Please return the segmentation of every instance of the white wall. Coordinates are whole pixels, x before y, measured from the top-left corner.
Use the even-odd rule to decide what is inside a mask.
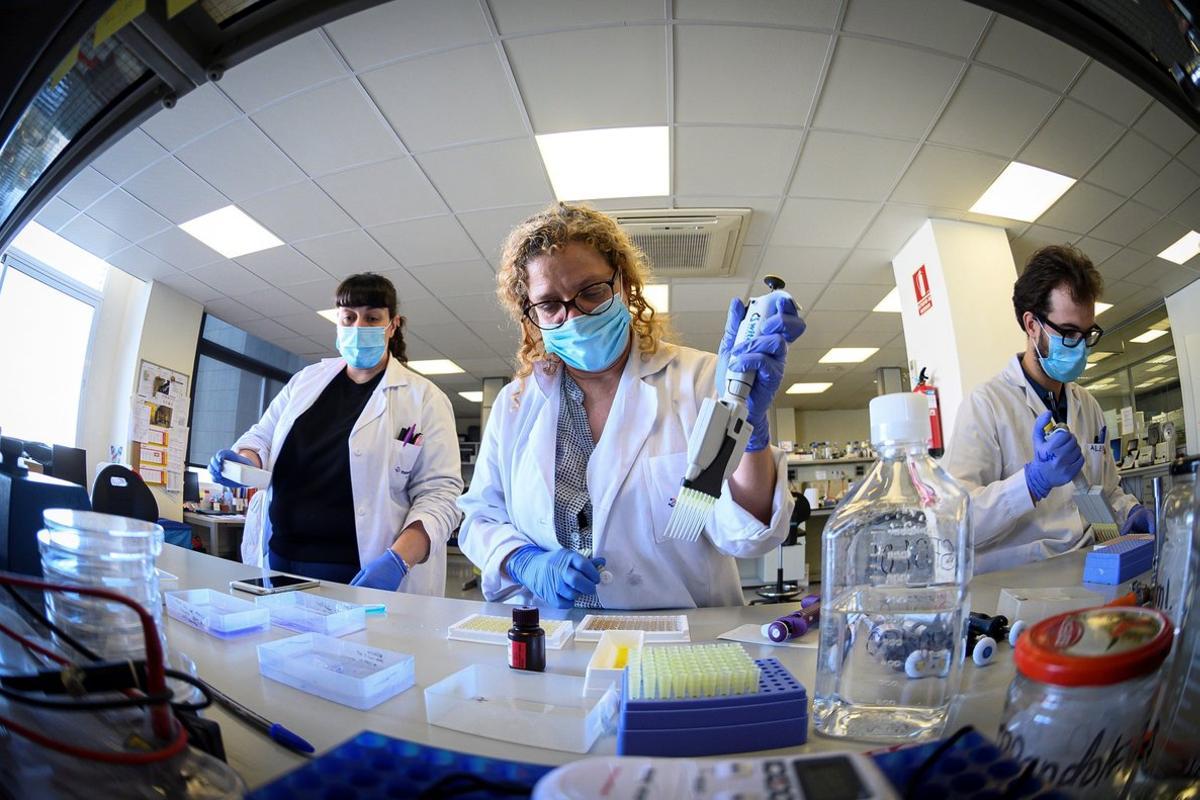
[[[1200,280],[1166,298],[1166,303],[1176,354],[1182,392],[1187,444],[1193,454],[1200,449]]]
[[[864,408],[845,410],[796,410],[795,415],[795,436],[798,443],[807,444],[814,441],[844,442],[849,441],[868,440],[870,431],[868,410]]]

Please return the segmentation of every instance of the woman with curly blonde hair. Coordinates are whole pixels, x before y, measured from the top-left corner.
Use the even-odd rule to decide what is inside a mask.
[[[746,308],[734,301],[720,357],[666,342],[664,324],[643,296],[649,270],[644,257],[611,217],[585,206],[557,203],[519,224],[507,238],[498,277],[498,298],[521,329],[517,375],[494,402],[469,492],[459,500],[465,516],[458,536],[461,548],[481,570],[485,598],[555,606],[624,609],[733,605],[743,603],[735,557],[757,557],[785,538],[793,504],[787,488],[783,454],[770,446],[765,414],[782,378],[787,346],[804,328],[790,300],[772,309],[760,327],[764,334],[747,345],[730,346]],[[744,456],[728,480],[698,541],[668,539],[664,532],[686,467],[687,442],[704,398],[714,396],[718,369],[756,373],[755,388],[748,403],[754,432]]]

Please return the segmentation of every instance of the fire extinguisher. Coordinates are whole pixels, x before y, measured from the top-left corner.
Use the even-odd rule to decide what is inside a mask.
[[[919,374],[918,382],[913,391],[925,395],[928,402],[931,437],[930,455],[936,458],[941,457],[944,453],[943,437],[938,389],[927,381],[927,368],[922,368]]]

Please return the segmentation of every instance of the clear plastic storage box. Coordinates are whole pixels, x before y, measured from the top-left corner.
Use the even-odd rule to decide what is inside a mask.
[[[259,645],[257,649],[260,671],[264,676],[308,693],[361,710],[367,710],[404,691],[414,684],[414,659],[411,655],[385,650],[316,633],[307,633]]]
[[[259,607],[266,607],[269,611],[271,624],[300,632],[312,632],[332,636],[342,636],[365,628],[366,611],[364,606],[301,592],[288,592],[279,594],[256,597],[255,604]]]
[[[584,677],[525,672],[478,664],[462,669],[424,690],[428,723],[484,737],[513,741],[514,732],[519,731],[521,743],[530,746],[577,753],[586,753],[615,716],[618,706],[618,691],[612,686],[599,697],[584,697]]]
[[[244,634],[270,627],[269,611],[252,603],[211,589],[202,589],[170,592],[166,593],[167,613],[172,617],[212,635],[222,637]]]

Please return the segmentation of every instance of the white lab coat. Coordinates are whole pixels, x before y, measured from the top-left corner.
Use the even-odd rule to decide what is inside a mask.
[[[593,557],[605,557],[614,581],[597,586],[602,606],[615,609],[679,608],[743,604],[735,557],[757,557],[785,539],[794,502],[788,489],[784,453],[772,448],[778,470],[770,523],[766,525],[734,503],[727,490],[716,503],[703,534],[696,543],[669,539],[663,535],[686,468],[687,443],[703,399],[714,394],[716,356],[664,343],[655,355],[641,356],[635,344],[619,382],[606,425],[588,464],[587,483],[593,507]],[[534,597],[500,570],[508,553],[531,543],[548,550],[558,549],[554,523],[554,470],[561,373],[549,374],[539,365],[523,383],[519,404],[513,407],[514,381],[502,389],[492,408],[469,491],[458,503],[465,514],[459,535],[460,548],[481,570],[484,598],[532,604]]]
[[[461,460],[453,410],[448,398],[436,385],[389,357],[385,373],[369,398],[349,437],[350,472],[360,563],[365,564],[383,553],[408,525],[421,520],[431,542],[428,560],[412,567],[399,589],[408,593],[443,596],[446,573],[446,542],[461,518],[455,503],[462,491]],[[298,372],[271,403],[263,418],[234,443],[233,450],[248,449],[257,452],[266,470],[271,470],[296,419],[311,407],[322,392],[346,366],[344,358],[325,359]],[[262,566],[270,535],[269,508],[271,488],[261,502],[256,494],[247,515],[241,554],[245,563]],[[402,428],[415,424],[424,437],[422,446],[406,445],[396,440]]]
[[[960,408],[942,465],[969,490],[971,497],[970,515],[976,547],[975,574],[1009,568],[1072,550],[1091,542],[1091,535],[1073,500],[1074,485],[1059,486],[1035,506],[1026,484],[1024,466],[1034,458],[1032,431],[1035,418],[1046,410],[1045,404],[1029,386],[1017,355],[1000,374],[975,389]],[[1100,485],[1120,521],[1138,501],[1120,488],[1118,472],[1107,441],[1097,441],[1105,425],[1102,410],[1092,396],[1075,383],[1068,383],[1068,427],[1078,440],[1086,458],[1083,473],[1092,486]]]

